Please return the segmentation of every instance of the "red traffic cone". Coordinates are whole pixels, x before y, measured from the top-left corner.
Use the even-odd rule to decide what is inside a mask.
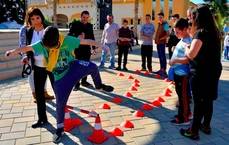
[[[112,99],[112,103],[113,102],[117,104],[120,104],[122,102],[122,98],[118,97],[116,97]]]
[[[129,74],[128,79],[134,79],[134,78],[131,74],[130,76]]]
[[[159,107],[163,105],[159,102],[161,101],[156,100],[152,102],[153,106],[158,107]]]
[[[155,78],[160,79],[161,77],[158,73],[157,75],[156,73]]]
[[[123,131],[119,128],[114,128],[110,133],[111,135],[116,136],[123,136],[124,135]]]
[[[171,96],[172,91],[168,88],[166,88],[163,95],[166,96]]]
[[[146,76],[150,74],[149,71],[145,71],[144,75],[146,75]]]
[[[134,128],[134,125],[131,121],[127,120],[123,122],[122,122],[120,126],[122,127],[129,128]]]
[[[165,101],[162,97],[158,97],[157,100],[160,102],[165,102]]]
[[[71,119],[70,114],[70,112],[66,107],[65,112],[64,127],[64,131],[68,132],[72,130],[74,128],[82,124],[81,120],[77,118],[75,118]]]
[[[140,82],[137,78],[136,80],[135,78],[134,83],[140,83]]]
[[[140,70],[136,70],[135,72],[136,74],[140,74],[142,72]]]
[[[99,115],[98,115],[95,120],[95,123],[93,132],[88,138],[88,140],[92,142],[93,143],[100,144],[107,140],[108,138],[108,136],[106,136],[102,128],[101,121]]]
[[[124,74],[120,72],[119,74],[118,72],[118,76],[126,76]]]
[[[138,91],[136,87],[135,86],[130,86],[132,87],[128,89],[131,91]]]
[[[133,96],[130,92],[126,92],[124,96],[129,97],[133,97]]]
[[[153,109],[153,106],[152,106],[148,104],[143,104],[141,108],[142,109],[148,111]]]
[[[138,110],[134,112],[133,115],[133,116],[138,117],[144,117],[144,112],[140,110]]]
[[[109,105],[106,103],[102,104],[99,108],[104,109],[111,109],[110,105]]]
[[[140,87],[140,84],[139,83],[135,83],[131,86],[138,87]]]

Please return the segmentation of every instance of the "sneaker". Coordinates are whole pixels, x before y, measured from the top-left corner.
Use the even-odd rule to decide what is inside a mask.
[[[112,69],[116,68],[114,67],[116,66],[112,66],[112,65],[107,68]]]
[[[32,126],[31,126],[33,129],[38,128],[45,126],[48,122],[47,120],[43,121],[38,121],[32,124]]]
[[[192,133],[192,132],[190,128],[186,129],[182,129],[184,128],[180,129],[180,133],[181,135],[191,139],[194,140],[199,140],[199,135],[197,134]]]
[[[44,93],[45,98],[46,102],[47,100],[51,100],[55,99],[53,95],[49,95],[46,90]]]
[[[193,118],[193,116],[192,112],[190,112],[188,118],[190,120],[194,119]],[[174,115],[174,118],[178,118],[178,115]]]
[[[146,71],[146,68],[143,68],[139,71]]]
[[[111,92],[115,89],[113,87],[108,85],[102,84],[101,83],[100,87],[98,87],[95,89],[107,92]]]
[[[63,128],[59,128],[55,131],[57,132],[53,135],[53,143],[57,143],[56,144],[60,142],[62,137],[64,134],[64,129]]]
[[[75,85],[73,89],[73,91],[78,91],[80,88],[80,84],[79,83]]]
[[[205,125],[201,124],[200,129],[202,132],[208,135],[212,134],[211,133],[211,127],[206,127]]]
[[[179,120],[177,117],[176,118],[170,121],[172,123],[176,125],[189,125],[190,123],[190,121],[185,121],[187,122]]]
[[[85,82],[81,82],[81,85],[85,87],[92,87],[93,85],[86,81]]]
[[[119,66],[115,69],[117,70],[121,70],[121,67]]]
[[[123,67],[124,72],[125,71],[129,71],[128,70],[126,67]]]
[[[104,65],[100,64],[98,68],[101,69],[105,68],[104,67]]]

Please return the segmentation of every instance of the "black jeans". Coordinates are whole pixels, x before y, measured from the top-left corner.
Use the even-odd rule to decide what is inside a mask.
[[[213,102],[217,97],[217,93],[218,81],[219,77],[218,76],[216,77],[210,76],[212,77],[206,77],[207,73],[204,78],[204,76],[199,77],[195,76],[191,76],[191,87],[193,96],[194,104],[194,108],[192,128],[192,132],[196,133],[197,134],[200,128],[201,122],[202,124],[202,119],[204,119],[203,122],[204,126],[209,127],[210,127],[210,125],[213,113]]]
[[[35,91],[37,104],[38,120],[39,121],[47,121],[46,108],[44,92],[44,88],[47,77],[48,72],[47,74],[46,68],[36,66],[35,64],[34,67],[34,79]]]
[[[123,67],[126,67],[128,55],[128,51],[130,47],[131,46],[123,46],[119,45],[118,48],[118,67],[121,67],[122,59],[123,54],[124,56],[123,63]]]
[[[181,76],[174,74],[175,88],[176,92],[178,96],[179,105],[178,110],[178,120],[179,118],[182,122],[184,121],[188,121],[189,119],[190,107],[189,103],[190,99],[190,96],[188,95],[192,94],[190,92],[189,77],[187,76]]]
[[[141,46],[141,50],[142,64],[142,68],[145,69],[146,69],[146,58],[147,60],[147,66],[148,70],[150,70],[151,72],[152,68],[152,56],[153,46],[151,45],[143,45]]]

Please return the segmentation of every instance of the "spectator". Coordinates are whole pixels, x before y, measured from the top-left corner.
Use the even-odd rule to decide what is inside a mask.
[[[141,46],[141,50],[142,64],[142,69],[140,70],[145,71],[146,71],[146,58],[147,60],[147,67],[150,73],[151,71],[152,73],[152,61],[153,41],[153,37],[155,30],[154,26],[151,22],[151,17],[148,13],[145,17],[145,24],[142,25],[140,33],[141,34],[141,38],[143,42]]]
[[[107,19],[108,23],[105,24],[101,40],[102,45],[104,45],[108,46],[110,54],[110,64],[109,68],[112,69],[116,68],[115,67],[115,50],[117,46],[116,43],[117,43],[119,27],[118,24],[114,23],[113,20],[113,15],[109,14],[111,15],[107,15]],[[106,61],[106,57],[107,53],[108,50],[104,49],[102,51],[101,60],[99,68],[103,68]],[[103,48],[105,48],[104,46]]]
[[[160,12],[162,13],[158,13],[158,19],[159,19],[157,31],[156,30],[155,42],[157,45],[157,50],[160,63],[160,70],[154,73],[161,75],[163,77],[167,77],[166,69],[167,61],[166,63],[165,47],[169,32],[169,26],[167,22],[165,21],[164,20],[164,13]]]
[[[124,71],[128,71],[127,66],[126,68],[127,63],[128,51],[131,46],[131,32],[128,26],[128,22],[127,20],[123,20],[123,25],[119,30],[118,47],[118,68],[117,66],[116,70],[121,70],[122,55],[124,55],[123,65],[123,69]]]
[[[224,58],[225,60],[229,60],[229,32],[227,32],[227,33],[224,40]]]
[[[93,30],[93,26],[90,22],[89,24],[89,19],[90,15],[88,11],[83,11],[81,14],[81,20],[79,21],[74,21],[73,24],[72,22],[70,28],[69,33],[68,35],[72,36],[79,37],[79,35],[83,35],[85,39],[88,39],[95,40]],[[78,49],[75,49],[75,57],[76,59],[81,60],[89,61],[91,56],[91,47],[87,45],[80,45]],[[83,79],[82,77],[81,84],[83,86],[88,87],[93,86],[88,82],[87,81],[87,77],[86,75]],[[76,91],[79,89],[80,85],[79,81],[78,83],[77,81],[76,84],[73,90]],[[92,48],[95,49],[95,47]]]
[[[179,41],[180,41],[175,34],[174,30],[173,27],[174,29],[174,24],[176,23],[179,18],[179,14],[175,14],[173,15],[172,15],[171,19],[172,25],[170,31],[168,43],[167,43],[169,55],[169,59],[171,59],[173,52],[173,47],[176,46]]]
[[[191,86],[194,103],[194,116],[192,124],[190,128],[186,129],[181,129],[180,133],[184,136],[194,140],[199,140],[199,130],[203,131],[206,134],[211,134],[211,122],[213,111],[213,101],[217,99],[218,85],[219,78],[221,74],[222,69],[221,60],[221,52],[220,33],[217,27],[213,15],[207,5],[201,5],[193,10],[191,19],[192,21],[194,32],[193,40],[191,44],[190,49],[186,49],[186,59],[190,61],[190,75]]]

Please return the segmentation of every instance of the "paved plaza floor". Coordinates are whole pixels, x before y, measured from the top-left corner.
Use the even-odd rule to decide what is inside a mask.
[[[168,86],[170,84],[163,80],[156,78],[153,74],[148,75],[135,73],[136,70],[141,68],[141,58],[139,49],[136,49],[128,55],[128,72],[121,72],[126,76],[117,76],[119,71],[104,68],[101,72],[102,79],[104,83],[114,86],[115,90],[111,93],[98,92],[93,89],[83,87],[77,92],[72,92],[68,101],[68,105],[88,110],[94,110],[100,114],[103,128],[107,135],[113,128],[118,127],[124,131],[124,136],[116,137],[110,137],[107,141],[102,144],[107,145],[167,145],[229,145],[229,62],[223,62],[223,70],[219,85],[219,95],[218,99],[214,104],[214,113],[212,121],[212,135],[206,135],[200,132],[200,141],[192,141],[181,136],[179,133],[180,126],[176,126],[170,123],[171,118],[178,112],[175,106],[177,98],[174,88],[172,88],[173,93],[171,97],[162,97],[165,101],[160,108],[154,107],[152,110],[144,111],[145,117],[139,117],[132,116],[134,112],[142,107],[143,104],[150,103],[159,97]],[[38,129],[32,129],[31,125],[37,118],[36,104],[33,103],[31,91],[26,79],[19,78],[0,82],[0,145],[17,145],[36,144],[47,145],[52,144],[52,134],[55,130],[56,124],[55,100],[47,102],[47,113],[50,124],[44,128]],[[71,117],[80,118],[83,123],[81,126],[75,128],[70,132],[65,134],[60,144],[70,145],[77,144],[89,145],[93,144],[86,139],[92,133],[94,125],[95,119],[84,114],[76,112],[71,112]],[[129,74],[140,81],[140,86],[137,91],[130,91],[134,97],[128,97],[124,96],[134,82],[128,78]],[[130,120],[134,125],[134,129],[127,129],[119,126],[124,120]],[[153,70],[157,70],[159,67],[158,57],[154,51],[153,64]],[[123,102],[119,104],[112,103],[112,99],[117,96],[121,97]],[[104,103],[109,104],[111,108],[106,110],[99,107]],[[48,83],[48,93],[53,94],[50,83]],[[91,77],[88,77],[90,82],[92,82]]]

